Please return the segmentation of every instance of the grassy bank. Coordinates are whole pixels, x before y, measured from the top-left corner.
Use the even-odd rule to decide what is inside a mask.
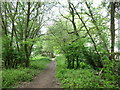
[[[116,88],[117,86],[116,87],[116,82],[112,80],[102,78],[102,76],[95,75],[95,73],[98,71],[96,71],[89,66],[82,62],[80,63],[81,67],[78,69],[68,69],[66,68],[65,59],[63,56],[58,56],[57,58],[56,56],[57,66],[56,77],[57,77],[59,82],[61,83],[61,87],[64,88]],[[116,76],[112,77],[115,78],[115,77]],[[110,76],[109,74],[109,76],[108,79]]]
[[[32,81],[32,78],[39,73],[44,69],[47,68],[47,64],[52,60],[50,58],[37,56],[38,57],[35,57],[31,58],[30,65],[30,67],[28,68],[19,67],[18,69],[6,69],[8,70],[4,69],[3,68],[2,75],[2,87],[5,88],[13,88],[19,85],[21,82]]]

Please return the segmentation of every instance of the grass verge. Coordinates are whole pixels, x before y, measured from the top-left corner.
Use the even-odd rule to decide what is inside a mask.
[[[46,57],[36,57],[38,58],[35,57],[31,59],[30,66],[29,68],[23,68],[21,67],[17,69],[6,69],[8,70],[4,69],[3,68],[2,75],[2,88],[16,88],[21,82],[32,81],[32,78],[42,71],[43,69],[47,68],[47,64],[51,61],[51,59]]]

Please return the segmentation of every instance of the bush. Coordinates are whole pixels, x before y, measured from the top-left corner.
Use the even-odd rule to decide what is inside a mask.
[[[57,58],[56,56],[57,62],[56,76],[61,84],[61,87],[64,88],[117,88],[117,87],[112,80],[108,80],[103,78],[100,77],[102,76],[98,76],[94,74],[97,72],[93,69],[89,67],[89,65],[85,67],[86,64],[82,62],[80,63],[81,67],[82,68],[76,69],[67,69],[65,63],[65,59],[60,56],[58,56]],[[108,76],[111,78],[114,78],[112,77]]]

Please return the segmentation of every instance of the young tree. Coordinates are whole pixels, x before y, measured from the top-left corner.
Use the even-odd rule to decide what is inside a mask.
[[[2,12],[1,17],[2,21],[3,37],[3,51],[4,57],[3,55],[4,64],[6,68],[16,68],[19,64],[23,64],[24,66],[28,67],[30,63],[29,59],[32,51],[33,46],[36,40],[36,38],[39,38],[41,34],[41,32],[40,30],[43,25],[44,21],[43,19],[44,17],[45,11],[44,11],[46,7],[44,2],[13,2],[4,2],[6,3],[2,3]]]

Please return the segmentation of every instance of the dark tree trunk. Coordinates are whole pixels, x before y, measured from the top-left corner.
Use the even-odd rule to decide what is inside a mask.
[[[26,20],[27,24],[26,22],[25,36],[25,41],[27,41],[28,35],[28,28],[29,24],[30,12],[30,2],[28,2],[28,6],[27,15],[27,22]],[[29,67],[29,62],[30,64],[29,59],[29,55],[28,46],[25,42],[24,48],[25,52],[25,66],[28,67]]]
[[[115,18],[114,20],[115,16],[115,3],[114,2],[110,2],[111,8],[111,27],[110,25],[111,33],[111,57],[110,58],[111,60],[114,59],[114,53],[115,39]]]
[[[67,58],[67,62],[68,62],[67,68],[70,68],[70,63],[69,56],[65,57]]]
[[[77,69],[79,66],[79,56],[76,57]]]
[[[72,68],[74,68],[74,62],[75,60],[73,56],[72,63]]]

